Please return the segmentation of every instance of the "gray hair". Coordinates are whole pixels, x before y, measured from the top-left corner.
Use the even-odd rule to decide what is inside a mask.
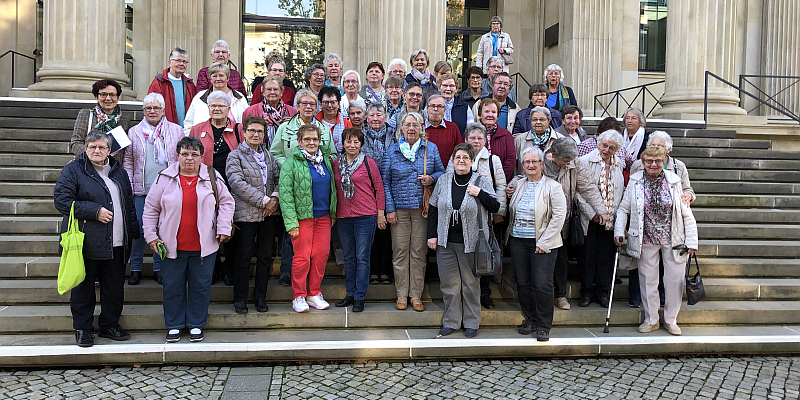
[[[142,101],[142,105],[143,109],[144,109],[146,105],[154,101],[158,103],[161,107],[163,110],[165,107],[165,102],[164,97],[160,94],[155,92],[151,92],[144,97]]]
[[[494,62],[499,62],[501,67],[501,68],[505,68],[505,62],[501,56],[492,56],[487,60],[487,64],[485,65],[489,66]]]
[[[374,110],[378,111],[385,115],[386,111],[386,110],[385,106],[381,103],[376,102],[371,102],[367,107],[367,109],[366,113],[368,113],[373,110]]]
[[[344,64],[342,58],[336,53],[330,53],[323,61],[323,66],[324,64],[327,68],[327,65],[330,60],[337,60],[342,68],[343,68]]]
[[[229,78],[230,78],[230,68],[227,64],[220,62],[215,62],[208,67],[208,71],[209,79],[213,73],[222,72]]]
[[[213,91],[207,98],[207,103],[205,104],[211,104],[209,103],[213,100],[221,99],[224,100],[228,107],[232,106],[231,105],[231,100],[230,98],[225,92],[217,90],[218,91]]]
[[[429,104],[430,104],[431,100],[437,99],[440,98],[444,100],[445,100],[445,105],[447,102],[441,94],[437,93],[436,93],[429,96],[426,101],[426,105]]]
[[[671,137],[668,133],[664,131],[659,130],[651,133],[646,146],[650,146],[654,137],[658,137],[662,138],[665,142],[667,151],[671,150],[673,146],[673,141]]]
[[[427,66],[430,66],[430,61],[429,56],[426,50],[420,48],[411,53],[410,61],[413,65],[413,60],[420,54],[424,54],[426,59],[426,62]]]
[[[356,75],[358,83],[358,87],[360,90],[361,84],[361,80],[360,75],[357,71],[353,70],[348,70],[343,74],[342,75],[342,83],[347,75],[354,74]]]
[[[534,113],[539,112],[540,112],[546,115],[547,119],[550,120],[552,119],[550,111],[547,107],[535,106],[531,111],[529,117],[529,119],[533,117]]]
[[[410,116],[414,118],[420,127],[420,128],[424,128],[424,120],[421,114],[417,112],[412,111],[402,115],[403,116],[402,120],[398,121],[398,125],[397,134],[398,139],[405,134],[403,127],[405,119]],[[422,137],[424,133],[424,129],[420,136]]]
[[[364,100],[362,99],[355,99],[357,100],[350,101],[348,107],[348,115],[349,113],[349,108],[352,107],[356,107],[360,109],[366,114],[367,110],[367,108]]]
[[[520,156],[523,161],[526,154],[531,154],[536,155],[539,157],[539,161],[544,161],[544,154],[542,150],[537,146],[533,146],[527,148],[522,151]]]
[[[597,136],[597,141],[598,145],[604,141],[615,144],[618,150],[621,149],[624,144],[623,137],[618,131],[614,130],[606,130]]]
[[[629,112],[633,112],[639,119],[642,127],[646,127],[646,119],[642,111],[638,108],[634,107],[630,107],[625,111],[624,115],[626,116]]]
[[[479,131],[486,139],[487,133],[487,131],[484,125],[480,123],[474,123],[474,122],[468,124],[465,130],[465,135],[464,133],[465,140],[473,131]]]
[[[275,63],[281,63],[285,70],[286,69],[286,65],[285,61],[280,58],[273,58],[269,63],[267,67],[268,67],[269,70]]]
[[[552,142],[549,152],[553,155],[554,158],[563,159],[568,159],[572,160],[578,157],[578,149],[574,139],[570,137],[565,136],[558,139]]]
[[[317,63],[315,63],[306,68],[306,69],[304,73],[304,79],[308,82],[309,82],[313,72],[318,69],[320,69],[325,72],[326,77],[327,77],[327,73],[325,68],[323,64]]]
[[[408,66],[407,68],[407,63],[402,59],[398,58],[394,58],[394,59],[390,61],[387,71],[393,69],[391,68],[395,65],[400,65],[403,67],[403,71],[407,73]]]
[[[178,47],[176,47],[171,51],[169,55],[168,60],[172,61],[175,57],[180,56],[186,57],[188,60],[188,53],[184,50]]]
[[[230,54],[230,48],[228,44],[225,40],[220,39],[215,42],[212,46],[211,52],[212,56],[214,53],[214,49],[217,47],[224,47],[229,54]]]
[[[262,88],[266,83],[271,82],[276,82],[281,90],[282,92],[283,90],[283,83],[281,79],[279,77],[271,75],[267,75],[269,76],[264,77],[261,84]]]
[[[502,28],[503,23],[502,18],[499,16],[493,16],[490,21],[490,26],[492,22],[499,22]]]
[[[543,79],[546,83],[547,81],[547,76],[549,72],[549,71],[556,70],[560,72],[560,81],[564,81],[564,74],[563,70],[559,65],[555,64],[549,64],[551,65],[547,66],[543,74]]]
[[[87,146],[91,143],[102,140],[106,142],[107,146],[110,148],[112,145],[112,136],[105,132],[97,130],[91,130],[87,135],[85,141],[85,145]]]

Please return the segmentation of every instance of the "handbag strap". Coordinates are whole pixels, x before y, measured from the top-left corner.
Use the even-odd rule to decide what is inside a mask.
[[[428,147],[426,142],[425,144],[424,158],[423,171],[423,175],[427,175],[427,159]]]
[[[699,265],[696,254],[691,254],[693,255],[690,255],[687,261],[686,274],[686,278],[689,278],[692,259],[694,259],[698,275],[700,272]]]
[[[215,206],[214,221],[216,225],[216,219],[219,212],[219,194],[218,190],[216,172],[212,166],[206,166],[209,174],[210,181],[215,199]]]
[[[481,231],[483,230],[483,225],[481,224],[483,207],[480,201],[477,197],[474,197],[475,201],[477,205],[478,214],[477,218],[478,222],[478,230]],[[475,186],[479,185],[480,180],[482,177],[482,175],[478,175],[475,181]],[[491,232],[491,218],[487,218],[487,226],[490,230]]]

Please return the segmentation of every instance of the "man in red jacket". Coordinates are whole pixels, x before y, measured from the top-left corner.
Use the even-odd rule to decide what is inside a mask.
[[[229,64],[230,52],[230,48],[226,41],[222,40],[218,40],[213,44],[211,53],[213,62],[221,62],[225,64]],[[231,88],[246,96],[247,92],[239,72],[232,68],[231,69],[228,84]],[[204,67],[198,72],[197,81],[197,88],[198,92],[208,89],[212,86],[210,80],[208,73],[208,67]]]
[[[188,64],[188,56],[186,51],[177,47],[170,52],[169,59],[169,67],[155,76],[148,90],[148,93],[158,93],[163,96],[165,103],[165,108],[164,113],[168,121],[183,126],[183,121],[187,111],[193,98],[197,92],[195,85],[192,80],[185,75]]]

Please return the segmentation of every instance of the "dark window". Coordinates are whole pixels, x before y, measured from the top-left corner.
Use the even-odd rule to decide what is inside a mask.
[[[665,71],[666,42],[667,28],[667,0],[640,0],[640,22],[639,45],[639,71],[657,71],[661,72]]]

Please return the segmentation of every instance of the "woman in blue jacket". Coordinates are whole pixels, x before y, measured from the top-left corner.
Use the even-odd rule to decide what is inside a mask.
[[[402,310],[407,309],[409,298],[414,310],[424,312],[424,306],[420,298],[423,290],[426,263],[427,221],[423,211],[423,187],[432,188],[445,169],[440,158],[439,152],[435,144],[426,140],[423,128],[423,118],[419,113],[410,112],[398,123],[399,141],[389,148],[382,160],[381,171],[386,197],[386,206],[387,220],[391,225],[393,252],[393,265],[397,295],[396,308]]]

